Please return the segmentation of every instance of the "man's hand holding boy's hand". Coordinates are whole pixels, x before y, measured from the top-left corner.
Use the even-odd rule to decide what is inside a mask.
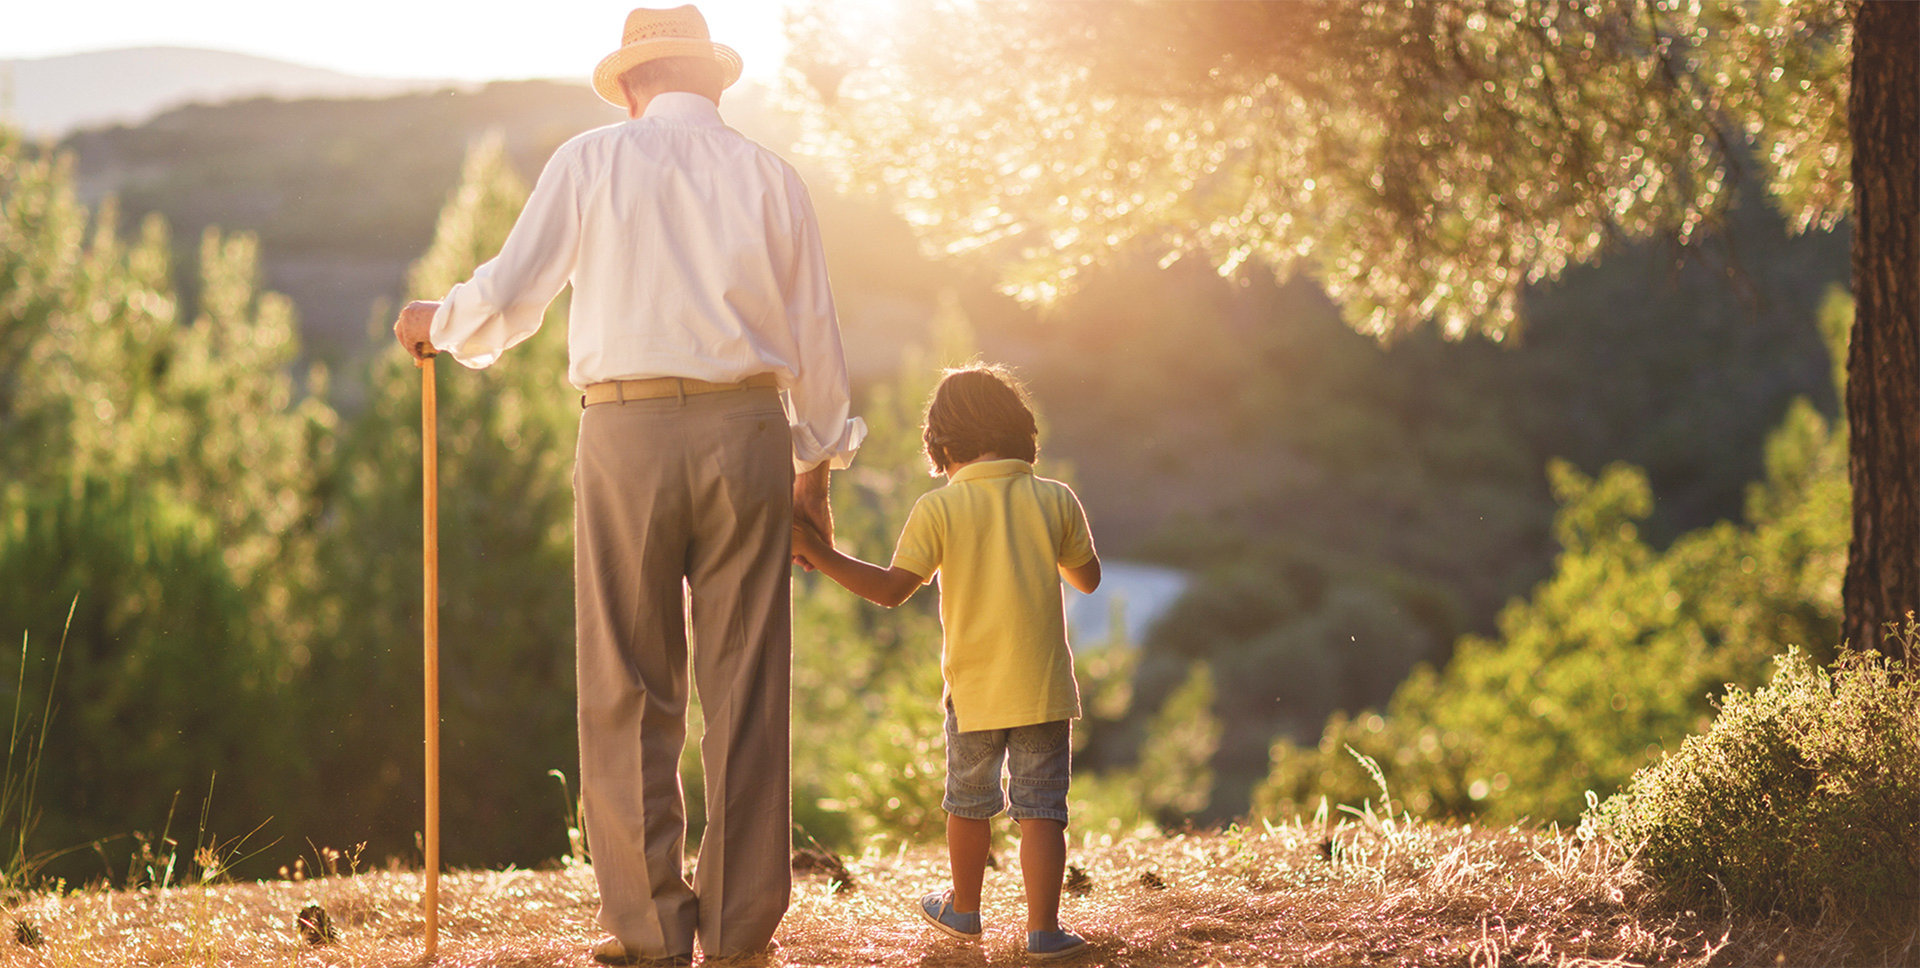
[[[810,521],[796,517],[792,529],[792,542],[795,561],[810,571],[818,566],[814,563],[832,549],[831,545],[825,541]]]
[[[797,516],[792,531],[794,560],[807,568],[817,570],[852,592],[885,607],[894,607],[908,599],[923,582],[921,576],[901,568],[878,566],[839,552],[833,548],[831,541],[811,522]]]

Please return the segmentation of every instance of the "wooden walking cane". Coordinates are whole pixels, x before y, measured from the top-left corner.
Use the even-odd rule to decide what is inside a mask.
[[[425,883],[423,905],[425,916],[424,958],[430,961],[436,957],[438,926],[439,833],[439,740],[437,588],[438,584],[437,445],[437,405],[433,359],[431,355],[418,362],[422,372],[422,418],[424,573],[424,662],[425,830]]]

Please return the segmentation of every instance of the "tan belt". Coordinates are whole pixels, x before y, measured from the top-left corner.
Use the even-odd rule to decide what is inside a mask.
[[[582,395],[582,408],[600,404],[715,393],[757,388],[777,388],[777,378],[772,374],[762,373],[734,383],[713,383],[694,379],[670,377],[597,383],[586,387]]]

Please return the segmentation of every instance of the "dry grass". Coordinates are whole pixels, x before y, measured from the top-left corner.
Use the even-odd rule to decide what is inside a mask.
[[[1551,832],[1423,825],[1363,817],[1330,827],[1302,824],[1270,829],[1075,844],[1069,861],[1085,873],[1063,904],[1063,922],[1089,937],[1092,952],[1067,964],[1127,966],[1564,965],[1846,965],[1896,962],[1911,951],[1889,956],[1852,948],[1846,924],[1807,928],[1662,908],[1611,849]],[[9,936],[0,939],[0,964],[28,967],[279,965],[313,968],[418,965],[423,927],[418,873],[372,873],[349,877],[33,897],[11,910]],[[824,874],[801,874],[775,949],[757,965],[964,968],[1025,964],[1023,903],[1016,869],[989,870],[985,943],[963,946],[924,927],[911,906],[916,897],[946,884],[944,851],[922,847],[850,859],[854,889],[839,892]],[[598,937],[592,876],[579,870],[456,873],[443,879],[440,964],[451,966],[590,966],[584,947]],[[300,909],[318,903],[330,914],[338,940],[310,945],[295,927]]]

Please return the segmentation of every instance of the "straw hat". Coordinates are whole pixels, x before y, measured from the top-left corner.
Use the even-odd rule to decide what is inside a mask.
[[[681,56],[712,57],[721,70],[722,87],[731,86],[742,74],[742,62],[738,53],[729,47],[711,41],[706,21],[693,5],[683,5],[672,9],[635,8],[626,19],[621,47],[598,63],[593,76],[593,88],[604,100],[623,108],[627,106],[627,98],[620,82],[621,75],[639,64],[663,57]]]

